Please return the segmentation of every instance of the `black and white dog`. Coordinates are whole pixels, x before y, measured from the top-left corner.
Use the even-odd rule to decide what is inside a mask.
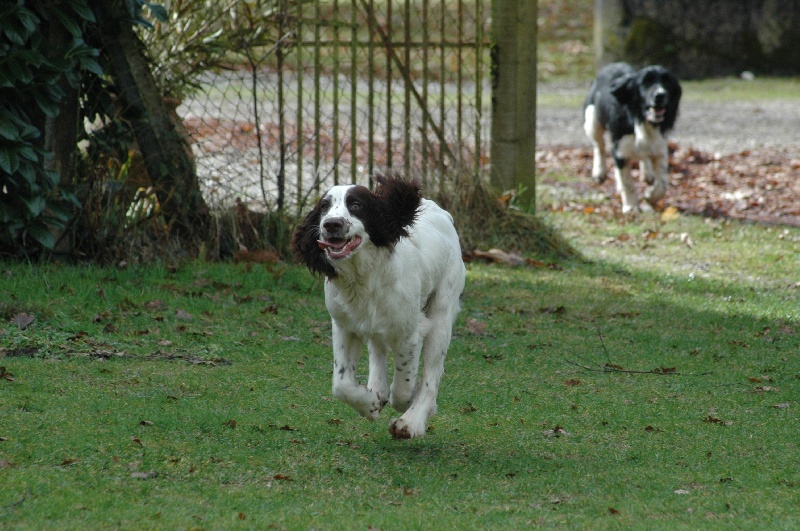
[[[459,240],[451,215],[432,201],[421,198],[419,184],[392,177],[381,177],[375,192],[359,185],[336,186],[327,192],[297,228],[293,240],[293,251],[312,271],[326,276],[324,289],[326,306],[332,318],[333,363],[333,395],[370,420],[376,419],[387,402],[403,416],[391,421],[390,432],[395,439],[425,435],[429,416],[436,411],[436,402],[445,359],[465,282],[465,272]],[[356,370],[364,342],[369,348],[369,374],[366,386],[357,382]],[[387,374],[388,350],[394,355],[394,376],[389,389]],[[422,378],[416,381],[421,354],[423,364]]]
[[[637,71],[627,63],[613,63],[602,68],[593,83],[584,103],[584,129],[593,144],[593,157],[592,178],[598,183],[602,183],[606,177],[604,133],[609,130],[617,191],[622,195],[623,213],[639,210],[639,203],[631,176],[631,166],[635,161],[640,161],[640,173],[648,184],[644,197],[652,206],[665,195],[669,184],[668,175],[668,143],[665,135],[675,126],[682,90],[678,80],[670,71],[660,66],[648,66]]]

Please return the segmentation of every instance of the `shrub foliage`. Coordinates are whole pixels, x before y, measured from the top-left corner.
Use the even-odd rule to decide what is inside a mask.
[[[70,217],[71,209],[80,206],[73,194],[61,187],[59,174],[51,168],[49,152],[45,144],[44,131],[48,120],[59,116],[61,102],[65,96],[64,85],[75,88],[80,84],[82,72],[87,71],[99,75],[103,72],[96,60],[99,52],[84,40],[85,26],[95,19],[85,0],[68,0],[56,3],[39,1],[7,2],[0,10],[0,225],[0,249],[17,252],[37,247],[52,248],[56,243],[51,228],[63,229]],[[49,37],[59,32],[67,34],[69,45],[58,49],[52,47]]]

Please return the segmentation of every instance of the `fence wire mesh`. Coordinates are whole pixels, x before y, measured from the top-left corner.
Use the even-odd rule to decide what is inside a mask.
[[[489,149],[490,106],[488,25],[490,3],[485,0],[309,0],[301,1],[273,0],[266,31],[271,32],[271,46],[250,46],[245,42],[225,55],[228,67],[199,71],[192,83],[196,86],[177,109],[192,139],[197,172],[209,204],[222,208],[238,201],[266,211],[303,209],[331,184],[368,183],[376,172],[396,172],[421,180],[427,188],[444,186],[456,175],[480,176],[486,169]]]

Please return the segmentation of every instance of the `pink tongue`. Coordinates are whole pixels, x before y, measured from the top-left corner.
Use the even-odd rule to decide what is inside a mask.
[[[317,242],[320,249],[324,249],[330,247],[336,247],[335,245],[322,240],[318,240]]]
[[[360,245],[362,240],[359,236],[355,236],[352,240],[343,242],[332,243],[321,240],[318,240],[318,246],[322,249],[328,249],[329,256],[332,258],[341,258],[350,254],[354,249]]]

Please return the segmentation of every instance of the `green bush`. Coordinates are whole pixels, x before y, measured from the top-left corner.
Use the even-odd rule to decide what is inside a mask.
[[[77,88],[84,70],[99,75],[103,73],[95,60],[99,52],[84,40],[84,26],[95,19],[85,0],[67,0],[56,4],[40,1],[7,3],[0,11],[0,250],[17,254],[39,247],[52,248],[56,243],[51,228],[63,229],[70,217],[71,209],[80,206],[73,194],[60,187],[60,176],[47,167],[50,155],[45,148],[43,131],[46,120],[59,115],[59,106],[65,95],[62,82]],[[58,30],[65,30],[72,39],[68,46],[54,50],[47,36]]]

